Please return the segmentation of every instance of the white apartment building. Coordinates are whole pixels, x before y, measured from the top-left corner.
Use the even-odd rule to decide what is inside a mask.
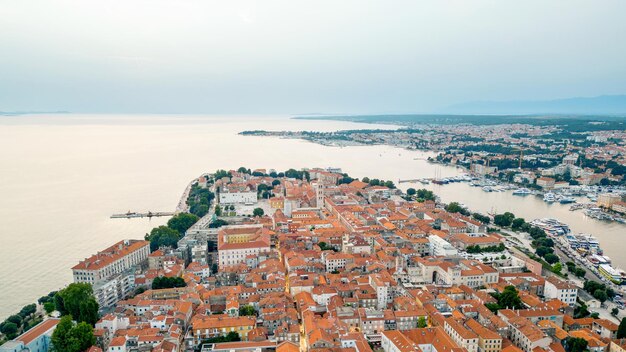
[[[393,298],[392,292],[396,283],[391,276],[387,275],[375,274],[371,274],[369,277],[369,284],[376,290],[377,300],[377,309],[386,309],[388,304],[392,302]]]
[[[516,318],[509,319],[508,322],[510,329],[510,339],[514,344],[525,352],[532,352],[536,347],[547,348],[553,340],[529,320],[521,317],[514,317]]]
[[[545,280],[544,295],[546,299],[558,299],[567,304],[573,307],[576,303],[578,288],[573,284],[559,279],[554,277],[549,277]]]
[[[384,312],[381,310],[376,310],[369,308],[358,308],[360,328],[362,333],[365,334],[369,341],[379,341],[380,335],[385,329],[385,321]]]
[[[461,347],[465,348],[469,352],[478,352],[478,345],[479,339],[477,334],[470,330],[466,328],[459,323],[453,318],[448,318],[445,322],[444,329],[447,334]]]
[[[147,260],[150,253],[150,242],[142,240],[123,240],[110,247],[82,261],[72,268],[74,281],[76,283],[88,283],[94,285],[103,281],[111,277],[122,273]]]
[[[351,255],[343,253],[324,253],[324,261],[326,269],[326,272],[330,272],[337,271],[345,269],[346,265],[352,262],[353,258]]]
[[[453,256],[458,254],[458,250],[448,242],[440,237],[435,235],[430,235],[428,238],[430,246],[430,254],[437,256]]]
[[[108,279],[99,282],[93,285],[93,294],[101,308],[112,307],[119,301],[122,300],[132,293],[135,288],[135,277],[133,273],[129,272],[124,272]]]
[[[245,191],[243,192],[219,192],[219,204],[257,204],[257,192],[253,191]]]
[[[411,351],[420,352],[422,351],[418,345],[408,338],[402,333],[396,330],[390,330],[388,331],[383,331],[381,338],[381,346],[385,352],[409,352]]]
[[[316,286],[311,290],[313,300],[320,306],[328,306],[332,297],[338,295],[337,290],[334,288],[327,286]]]

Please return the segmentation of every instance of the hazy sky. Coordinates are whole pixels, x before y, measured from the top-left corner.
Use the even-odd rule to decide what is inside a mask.
[[[278,113],[345,113],[428,112],[450,104],[475,100],[546,99],[626,93],[626,1],[574,0],[552,1],[463,0],[455,1],[373,1],[357,0],[301,1],[85,0],[68,1],[0,0],[0,111],[31,110],[65,110],[80,112]]]

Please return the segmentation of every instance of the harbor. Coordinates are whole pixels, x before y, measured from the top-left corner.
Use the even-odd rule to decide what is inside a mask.
[[[451,183],[462,182],[468,182],[478,178],[476,178],[466,174],[462,175],[454,176],[443,178],[422,178],[410,179],[398,180],[398,183],[415,183],[430,184],[430,183],[442,185]]]
[[[524,197],[525,196],[533,196],[540,197],[547,204],[557,203],[566,205],[571,204],[569,211],[583,210],[584,216],[597,220],[626,224],[626,214],[609,211],[599,205],[598,199],[608,195],[614,195],[618,197],[626,195],[626,190],[622,187],[600,186],[573,186],[566,188],[546,191],[521,187],[515,184],[495,180],[488,178],[481,178],[468,174],[443,178],[425,178],[417,179],[399,180],[399,183],[421,183],[425,185],[432,184],[441,186],[461,182],[468,182],[469,186],[476,187],[487,193],[511,191],[512,195]]]
[[[611,258],[605,254],[599,242],[593,235],[582,233],[576,234],[572,233],[570,227],[565,223],[553,218],[543,218],[533,220],[530,224],[540,228],[546,232],[553,240],[558,249],[575,263],[582,266],[587,270],[602,280],[605,284],[614,285],[614,288],[622,292],[626,281],[626,272],[620,268],[613,267]]]

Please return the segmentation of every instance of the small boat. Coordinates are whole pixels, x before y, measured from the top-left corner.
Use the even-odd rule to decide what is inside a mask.
[[[583,208],[584,206],[584,205],[580,203],[576,203],[571,206],[570,206],[569,210],[572,211],[578,210]]]
[[[552,203],[556,201],[556,197],[554,193],[550,192],[549,192],[544,195],[543,199],[545,202]]]
[[[488,192],[493,192],[493,188],[489,186],[484,186],[482,189],[483,191]]]
[[[523,196],[531,194],[531,191],[527,188],[520,188],[518,189],[513,191],[512,194],[515,195],[519,195]]]
[[[562,204],[566,204],[575,203],[576,201],[576,199],[572,197],[564,197],[559,200],[559,202]]]

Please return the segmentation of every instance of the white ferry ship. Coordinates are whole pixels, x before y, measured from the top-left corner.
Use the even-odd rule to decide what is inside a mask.
[[[616,284],[621,285],[624,281],[626,277],[626,273],[623,270],[617,269],[607,264],[602,264],[598,266],[598,272],[607,279]]]
[[[530,224],[538,227],[545,231],[548,235],[555,236],[560,236],[569,234],[571,231],[568,225],[557,220],[552,218],[545,218],[541,219],[537,219],[533,220]]]

